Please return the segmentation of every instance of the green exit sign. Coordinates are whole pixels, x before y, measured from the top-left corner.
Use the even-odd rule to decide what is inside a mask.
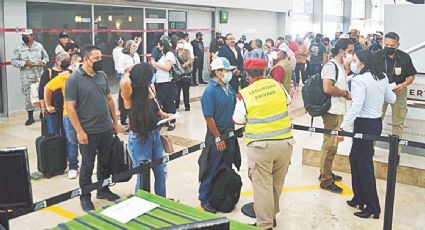
[[[220,23],[228,23],[228,21],[229,13],[226,11],[220,11]]]

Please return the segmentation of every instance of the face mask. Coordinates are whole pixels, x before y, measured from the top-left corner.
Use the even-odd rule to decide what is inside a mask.
[[[343,62],[346,63],[350,63],[353,59],[353,55],[351,54],[346,54],[346,57],[343,58]]]
[[[228,72],[224,74],[223,81],[226,85],[227,84],[232,80],[232,72]]]
[[[103,67],[103,63],[102,60],[97,60],[99,61],[93,62],[93,67],[92,65],[93,71],[97,73],[97,72],[102,71]]]
[[[396,48],[386,47],[384,47],[384,52],[386,56],[392,55],[395,54],[396,50]]]
[[[224,46],[224,42],[220,41],[218,42],[218,46],[221,46],[219,47]]]
[[[359,74],[361,70],[359,69],[356,63],[352,62],[350,65],[350,69],[353,73],[358,74]]]
[[[200,36],[199,41],[203,41],[203,38],[201,37]]]
[[[182,43],[178,43],[177,46],[178,49],[182,49],[184,46],[184,44]]]
[[[237,46],[241,49],[244,48],[244,44],[239,43]]]
[[[70,62],[65,60],[66,61],[62,61],[60,65],[60,67],[64,70],[68,69],[69,65],[70,67]]]
[[[274,52],[271,52],[271,58],[274,60],[278,58],[278,55],[276,51],[272,51]]]
[[[28,37],[22,37],[22,41],[26,44],[30,42],[30,38]]]

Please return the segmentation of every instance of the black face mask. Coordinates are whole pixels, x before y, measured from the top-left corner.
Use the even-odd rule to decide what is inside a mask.
[[[22,41],[26,44],[30,42],[30,38],[28,37],[22,37]]]
[[[218,46],[221,46],[219,47],[224,46],[224,42],[218,42]]]
[[[388,56],[395,54],[396,50],[396,48],[386,47],[384,47],[384,53],[387,57]]]
[[[93,62],[93,66],[92,67],[94,72],[96,72],[96,73],[103,70],[103,64],[102,60],[98,60],[100,61]]]
[[[68,61],[62,61],[60,65],[60,67],[64,70],[68,69],[69,65],[70,67],[70,62]]]

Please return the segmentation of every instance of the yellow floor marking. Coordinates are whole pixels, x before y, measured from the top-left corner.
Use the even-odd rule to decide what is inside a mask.
[[[343,189],[343,194],[342,192],[341,196],[351,196],[353,195],[353,191],[347,186],[340,182],[336,182],[336,186],[337,185]]]
[[[314,185],[312,186],[305,186],[295,187],[283,188],[282,192],[286,193],[291,192],[310,191],[319,190],[321,189],[319,185]],[[341,182],[337,182],[335,183],[343,189],[343,194],[342,192],[341,196],[349,196],[353,195],[353,193],[351,189],[342,183]],[[252,191],[249,191],[245,192],[241,192],[241,196],[253,196],[253,192]]]
[[[42,179],[34,180],[30,183],[34,185],[35,184],[36,184],[47,181],[49,179],[44,178],[40,178]]]
[[[47,211],[51,211],[59,215],[71,220],[76,218],[79,216],[66,210],[57,206],[51,206],[43,209],[41,210]]]

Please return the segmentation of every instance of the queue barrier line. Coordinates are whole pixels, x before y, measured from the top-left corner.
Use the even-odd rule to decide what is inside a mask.
[[[30,28],[28,29],[32,29],[33,33],[58,33],[62,32],[73,33],[93,33],[91,32],[98,33],[141,33],[170,32],[211,32],[217,30],[214,28],[201,28],[179,29],[96,29],[92,28],[84,29],[75,29],[53,28]],[[17,27],[15,28],[0,28],[0,33],[19,33],[23,31],[28,28],[22,28]]]
[[[144,172],[141,177],[141,185],[143,190],[150,192],[150,168],[172,161],[189,154],[204,149],[207,144],[204,142],[173,153],[155,161],[144,161],[137,167],[132,169],[112,176],[102,181],[95,182],[84,187],[72,190],[39,202],[34,203],[32,208],[24,210],[20,209],[12,213],[10,220],[39,210],[40,210],[57,204],[76,197],[87,194],[99,188],[109,186],[129,177]],[[382,136],[358,133],[354,133],[342,131],[329,130],[321,128],[312,127],[292,124],[291,129],[332,135],[335,136],[341,136],[372,141],[386,142],[390,144],[390,150],[388,166],[387,190],[385,206],[384,223],[384,230],[388,230],[392,229],[393,208],[394,204],[396,176],[397,166],[399,161],[398,146],[402,145],[421,148],[425,148],[425,143],[416,142],[407,140],[402,140],[397,136]],[[243,134],[244,128],[240,128],[236,130],[228,132],[220,136],[220,140],[227,140],[231,138],[239,137]],[[215,141],[208,144],[215,144]]]

